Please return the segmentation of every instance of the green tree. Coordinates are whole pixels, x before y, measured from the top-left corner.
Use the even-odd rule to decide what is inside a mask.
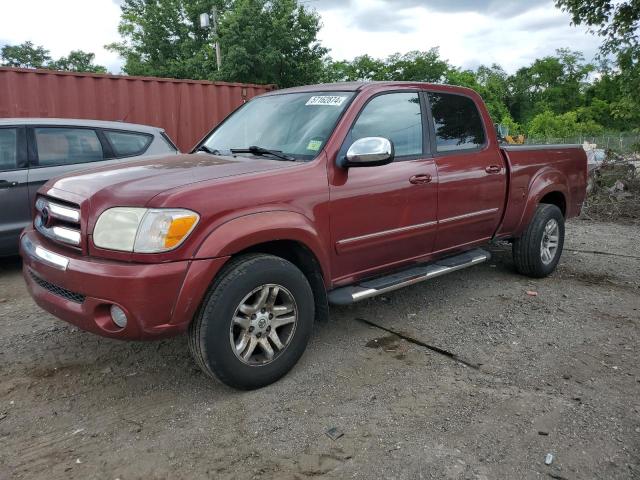
[[[438,47],[425,51],[411,51],[405,54],[396,53],[389,56],[385,59],[374,58],[368,55],[359,56],[350,61],[346,60],[335,62],[329,58],[325,59],[323,80],[328,82],[339,81],[408,81],[441,82],[445,77],[450,68],[448,62],[440,58]]]
[[[26,68],[36,68],[69,71],[83,72],[106,73],[106,67],[93,64],[95,53],[86,52],[79,50],[74,50],[66,57],[62,57],[57,60],[52,60],[49,51],[42,46],[34,46],[32,42],[27,41],[20,45],[5,45],[0,51],[3,66]]]
[[[603,49],[605,53],[618,53],[624,50],[637,48],[640,44],[638,33],[640,26],[640,2],[636,0],[556,0],[556,6],[561,9],[570,13],[574,24],[584,24],[604,38]]]
[[[623,122],[627,125],[627,129],[640,129],[640,99],[638,95],[640,91],[640,36],[638,32],[640,28],[640,1],[636,0],[556,0],[556,6],[570,13],[574,24],[583,24],[604,38],[601,48],[603,56],[613,54],[616,59],[618,85],[619,89],[617,99],[610,103],[610,111],[616,121]]]
[[[509,103],[509,108],[512,115],[517,121],[526,122],[538,114],[548,110],[560,114],[576,109],[584,104],[584,95],[587,88],[589,75],[593,72],[595,67],[591,63],[586,63],[582,53],[565,49],[558,49],[555,56],[548,56],[534,61],[531,66],[521,68],[509,80],[511,93]]]
[[[124,71],[131,75],[159,76],[182,78],[222,80],[258,83],[274,83],[284,87],[320,81],[323,71],[322,59],[328,51],[316,42],[320,24],[319,16],[293,0],[125,0],[121,6],[122,14],[119,29],[123,41],[108,45],[109,49],[118,52],[125,60]],[[204,29],[199,26],[200,13],[211,11],[214,5],[219,13],[218,33],[222,54],[222,68],[218,73],[211,29]]]
[[[565,138],[580,135],[597,135],[603,133],[603,127],[592,121],[579,121],[577,112],[573,111],[559,114],[549,111],[545,111],[535,116],[528,125],[528,136],[538,138]]]
[[[439,53],[439,49],[436,47],[426,51],[411,51],[405,54],[401,54],[397,53],[390,56],[386,59],[387,80],[400,80],[411,81],[434,82],[441,82],[445,76],[450,67],[447,61],[442,59]]]
[[[226,80],[259,83],[274,83],[281,87],[286,87],[319,82],[323,75],[323,58],[328,50],[320,45],[317,40],[317,34],[320,29],[320,19],[317,14],[298,4],[296,0],[235,0],[220,22],[220,35],[223,62],[219,78]]]
[[[84,72],[103,73],[107,73],[107,69],[103,66],[94,64],[95,53],[85,52],[81,50],[74,50],[66,57],[62,57],[55,61],[50,62],[47,66],[47,68],[66,71]]]
[[[322,73],[321,81],[324,83],[328,83],[349,81],[351,77],[351,62],[345,60],[339,61],[334,61],[330,56],[326,56],[323,60]]]
[[[475,71],[452,68],[446,73],[445,82],[449,84],[461,86],[473,89],[481,95],[486,105],[491,117],[495,123],[502,123],[502,119],[511,119],[508,121],[513,122],[506,104],[508,95],[507,80],[508,76],[502,68],[495,64],[490,67],[485,66],[481,66]]]
[[[25,68],[45,68],[51,59],[50,52],[41,46],[35,46],[31,41],[27,41],[19,45],[6,45],[2,47],[0,55],[2,59],[2,66]]]
[[[475,72],[477,82],[479,86],[478,91],[485,100],[490,114],[495,122],[503,123],[508,125],[512,134],[520,133],[520,126],[514,121],[508,108],[509,93],[508,76],[504,69],[496,64],[489,67],[482,65]]]
[[[363,55],[355,58],[351,61],[346,60],[335,62],[330,58],[325,58],[323,81],[328,82],[359,81],[376,81],[387,80],[388,76],[387,65],[384,60],[374,58],[368,55]]]
[[[123,41],[105,46],[120,54],[125,60],[123,68],[124,72],[131,75],[202,79],[212,78],[215,74],[216,68],[210,29],[204,29],[199,27],[199,17],[201,13],[210,12],[215,5],[223,14],[228,2],[221,0],[125,0],[121,5],[121,19],[118,29]]]

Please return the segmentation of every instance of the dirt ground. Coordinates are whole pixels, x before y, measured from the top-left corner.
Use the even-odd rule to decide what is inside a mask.
[[[0,479],[55,479],[273,478],[398,479],[625,479],[640,478],[640,226],[576,221],[568,225],[566,249],[557,272],[550,278],[535,281],[515,274],[508,248],[493,245],[491,262],[350,307],[332,307],[330,323],[317,326],[311,345],[296,368],[279,383],[255,392],[239,392],[209,381],[191,362],[185,337],[156,343],[126,343],[100,338],[78,330],[41,311],[26,294],[17,260],[0,262]],[[332,427],[344,435],[334,440],[325,433]],[[545,465],[546,454],[553,454],[552,464]],[[453,355],[442,354],[423,345],[435,347]],[[595,249],[611,255],[584,253]]]

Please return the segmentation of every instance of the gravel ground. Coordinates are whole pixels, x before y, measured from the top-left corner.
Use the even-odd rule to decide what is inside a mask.
[[[330,323],[317,326],[311,345],[297,367],[279,383],[255,392],[238,392],[210,381],[192,364],[184,337],[156,343],[126,343],[101,338],[77,330],[38,309],[24,290],[18,260],[0,262],[0,478],[93,479],[238,478],[487,479],[621,479],[640,478],[640,367],[637,360],[640,335],[640,226],[575,221],[568,226],[567,245],[558,271],[550,278],[535,281],[515,274],[507,246],[492,246],[492,262],[349,307],[332,307]],[[325,433],[333,427],[344,435],[334,441]],[[583,252],[591,250],[610,252],[611,256]],[[545,465],[546,454],[553,454],[552,464]],[[437,353],[432,346],[452,354]]]

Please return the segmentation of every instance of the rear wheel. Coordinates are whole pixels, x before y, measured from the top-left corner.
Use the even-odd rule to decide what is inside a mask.
[[[296,363],[306,348],[312,329],[314,314],[314,298],[309,284],[305,276],[296,266],[284,259],[270,255],[257,254],[240,257],[231,261],[215,280],[199,313],[192,323],[189,330],[191,354],[204,372],[230,386],[241,389],[254,389],[273,383],[288,372]]]
[[[565,228],[563,214],[557,206],[549,204],[539,204],[532,220],[522,236],[514,241],[512,250],[514,262],[518,272],[531,277],[538,278],[547,276],[554,271],[559,261],[563,248]]]

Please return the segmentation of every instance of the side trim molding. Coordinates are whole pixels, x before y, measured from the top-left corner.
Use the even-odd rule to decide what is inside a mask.
[[[381,240],[391,236],[405,234],[408,236],[414,235],[422,231],[428,230],[437,225],[438,221],[432,221],[419,224],[417,224],[399,228],[381,231],[356,237],[347,238],[336,242],[336,249],[338,253],[343,253],[349,250],[356,249],[362,246],[366,246],[371,241]]]
[[[461,220],[478,216],[488,215],[499,211],[499,208],[494,208],[490,209],[487,209],[456,216],[443,219],[438,222],[440,224],[444,224]]]
[[[336,242],[335,247],[338,254],[365,247],[370,245],[378,240],[384,240],[389,237],[398,236],[410,236],[422,233],[440,224],[446,224],[471,218],[493,214],[500,210],[496,207],[447,218],[437,221],[433,221],[392,229],[340,240]]]

